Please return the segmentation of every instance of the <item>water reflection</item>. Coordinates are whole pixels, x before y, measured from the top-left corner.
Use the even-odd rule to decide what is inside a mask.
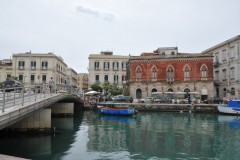
[[[57,128],[57,132],[55,136],[29,137],[23,137],[19,139],[15,137],[10,137],[5,139],[1,139],[0,149],[3,154],[15,155],[28,158],[37,159],[60,159],[64,160],[91,159],[202,159],[218,159],[222,160],[229,159],[233,160],[238,159],[240,155],[238,149],[240,146],[240,122],[239,118],[232,116],[226,116],[211,114],[169,113],[149,113],[139,112],[135,118],[131,117],[124,117],[101,115],[97,112],[89,112],[83,114],[79,114],[72,118],[61,118],[53,119],[53,125]],[[17,142],[15,146],[13,142]]]

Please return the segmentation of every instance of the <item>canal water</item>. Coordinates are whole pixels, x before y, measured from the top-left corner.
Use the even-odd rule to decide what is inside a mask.
[[[83,113],[77,113],[74,117],[56,118],[52,118],[52,125],[56,127],[56,133],[53,135],[13,135],[5,137],[0,136],[0,154],[4,154],[26,158],[37,160],[93,160],[118,160],[122,159],[126,160],[130,159],[169,160],[175,159],[186,160],[240,160],[240,118],[233,116],[228,116],[213,114],[179,113],[153,112],[140,112],[134,117],[124,117],[100,115],[97,111],[86,111]]]

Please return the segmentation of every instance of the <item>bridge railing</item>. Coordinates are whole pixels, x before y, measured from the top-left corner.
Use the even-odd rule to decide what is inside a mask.
[[[22,106],[26,103],[33,101],[35,101],[40,98],[44,98],[50,94],[54,94],[52,93],[50,93],[46,85],[41,85],[43,86],[33,87],[16,87],[12,88],[0,89],[0,109],[2,112],[6,111],[4,110],[13,106],[22,105]]]
[[[41,84],[43,85],[38,85],[31,87],[19,87],[3,89],[0,89],[0,111],[4,112],[5,110],[10,108],[14,106],[23,106],[24,104],[36,101],[39,99],[41,99],[53,96],[54,95],[57,93],[64,93],[73,94],[77,94],[77,90],[78,89],[69,87],[64,89],[59,89],[55,86],[54,86],[51,91],[48,85],[49,84]]]

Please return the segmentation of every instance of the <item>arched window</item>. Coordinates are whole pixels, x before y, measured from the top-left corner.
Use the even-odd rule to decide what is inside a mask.
[[[190,69],[189,65],[185,65],[183,69],[184,75],[184,79],[186,80],[190,80]]]
[[[170,89],[169,87],[168,92],[173,92],[174,91],[171,87]]]
[[[186,94],[185,93],[184,98],[188,98],[190,96],[189,91],[190,93],[190,89],[189,88],[185,88],[184,91]]]
[[[155,88],[153,88],[151,92],[154,93],[152,92],[157,92],[157,89]]]
[[[157,79],[157,70],[156,66],[153,66],[151,70],[152,72],[152,79]]]
[[[167,81],[173,81],[174,79],[174,67],[170,65],[171,66],[168,66],[166,71],[167,73]]]
[[[204,64],[203,64],[200,69],[201,73],[201,77],[203,78],[207,78],[207,72],[208,70],[206,65]]]
[[[227,89],[225,88],[223,88],[223,96],[226,97],[227,93]]]
[[[142,90],[138,88],[136,91],[136,98],[141,99],[142,97]]]
[[[235,88],[231,88],[231,95],[234,96],[235,96]]]
[[[136,79],[138,79],[138,80],[142,78],[142,69],[139,65],[136,69]]]

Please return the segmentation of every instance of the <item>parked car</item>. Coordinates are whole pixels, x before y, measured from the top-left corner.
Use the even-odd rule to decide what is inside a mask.
[[[119,102],[126,102],[126,100],[125,96],[121,95],[117,95],[119,96],[115,96],[111,99],[114,101]]]
[[[126,102],[131,103],[133,102],[133,98],[130,96],[125,96],[126,100]]]
[[[147,97],[144,99],[144,103],[153,103],[154,102],[154,98],[152,97]]]
[[[5,91],[14,91],[14,89],[19,90],[23,89],[20,87],[23,87],[20,81],[14,80],[7,80],[3,82],[2,85],[2,89],[5,89]]]
[[[155,102],[160,103],[172,103],[172,97],[166,96],[163,97],[159,99],[156,99]]]

